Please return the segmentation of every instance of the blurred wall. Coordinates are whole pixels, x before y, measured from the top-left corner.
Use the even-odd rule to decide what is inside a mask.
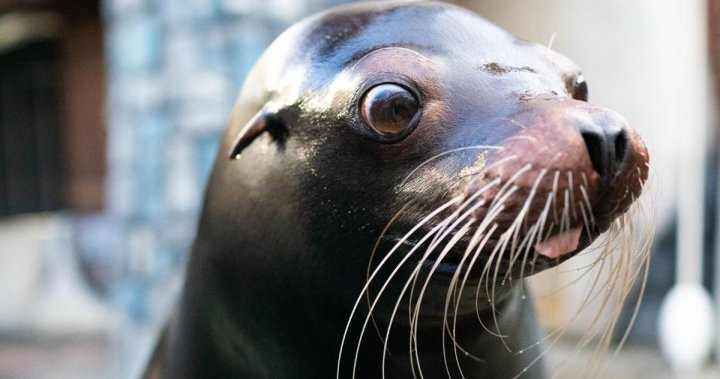
[[[134,375],[151,344],[166,309],[172,302],[180,284],[178,279],[195,235],[196,221],[207,177],[215,156],[220,134],[246,74],[267,45],[292,22],[304,16],[343,1],[331,0],[295,0],[291,2],[278,0],[104,0],[103,5],[108,66],[108,173],[106,210],[103,216],[86,223],[82,230],[83,249],[91,251],[111,249],[113,257],[119,257],[117,280],[112,294],[129,319],[121,325],[129,354],[119,369]]]

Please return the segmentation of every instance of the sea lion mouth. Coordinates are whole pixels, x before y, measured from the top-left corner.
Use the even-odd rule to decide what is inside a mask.
[[[586,248],[602,233],[600,228],[578,224],[536,238],[526,235],[518,235],[514,242],[499,235],[492,235],[487,238],[473,238],[472,233],[459,234],[459,232],[449,233],[444,237],[421,239],[393,234],[389,234],[383,237],[383,242],[393,249],[400,250],[400,254],[413,254],[412,262],[421,270],[431,276],[450,278],[458,276],[478,280],[489,274],[498,279],[525,277],[559,264]]]

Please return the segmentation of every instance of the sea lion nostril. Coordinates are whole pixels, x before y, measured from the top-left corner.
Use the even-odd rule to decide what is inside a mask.
[[[588,152],[594,170],[602,177],[606,176],[608,169],[608,159],[607,161],[608,149],[607,142],[603,133],[596,130],[587,129],[581,130],[581,134]]]
[[[623,129],[615,135],[614,142],[614,157],[616,170],[619,170],[622,166],[628,154],[628,139],[627,132]]]
[[[580,128],[580,133],[586,146],[593,168],[605,181],[612,181],[621,169],[627,157],[629,144],[627,133],[625,129],[621,127],[611,126],[603,126],[599,127],[595,124],[586,126]]]

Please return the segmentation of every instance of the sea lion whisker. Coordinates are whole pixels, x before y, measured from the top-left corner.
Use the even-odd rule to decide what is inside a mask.
[[[467,206],[470,202],[475,200],[478,196],[486,190],[495,185],[495,181],[493,181],[474,194],[459,207],[451,216],[446,219],[449,222],[455,220],[451,225],[444,227],[440,230],[439,237],[434,238],[427,250],[427,254],[424,256],[422,261],[417,264],[422,265],[426,260],[425,258],[446,238],[449,233],[456,229],[460,222],[469,217],[479,208],[485,204],[486,200],[482,199],[477,202],[466,210],[458,217],[454,215]],[[442,261],[442,257],[438,257],[437,262]],[[411,299],[413,293],[411,288]],[[414,290],[414,282],[412,287]],[[430,277],[432,274],[432,270],[431,272]]]
[[[461,265],[464,265],[468,257],[471,257],[464,274],[462,282],[459,283],[459,287],[454,308],[455,310],[453,319],[457,321],[457,311],[460,305],[462,293],[466,287],[467,281],[471,271],[485,246],[491,237],[492,237],[499,226],[495,223],[491,224],[493,216],[491,215],[483,220],[474,233],[461,260]],[[457,270],[453,275],[451,284],[457,280],[462,270]],[[450,294],[449,291],[446,298],[445,311],[446,315],[449,307]],[[454,323],[452,336],[455,336],[455,325]],[[484,233],[488,226],[491,229]],[[446,319],[446,327],[448,327]]]
[[[554,32],[551,36],[548,42],[547,47],[548,49],[552,50],[552,47],[556,38],[557,34],[557,32]]]
[[[461,151],[469,150],[474,149],[480,149],[493,150],[502,149],[502,146],[486,145],[474,145],[472,146],[460,147],[449,150],[435,155],[427,159],[421,163],[412,170],[401,182],[398,188],[404,188],[408,180],[423,167],[435,160],[444,156]]]
[[[651,258],[650,251],[651,240],[647,245],[643,240],[643,245],[639,248],[641,249],[637,255],[641,256],[640,266],[643,267],[643,277],[641,281],[637,300],[635,302],[631,316],[625,331],[618,344],[611,358],[612,359],[616,356],[626,341],[629,335],[631,329],[634,324],[639,311],[639,307],[644,294],[648,278]],[[652,240],[652,235],[647,239]],[[632,283],[627,287],[632,287],[633,283]],[[632,280],[636,282],[636,279]]]
[[[457,210],[449,217],[448,217],[439,225],[438,234],[444,234],[439,238],[435,237],[423,256],[416,266],[410,277],[401,291],[390,318],[390,322],[386,334],[386,338],[384,341],[384,347],[387,348],[387,339],[391,329],[392,321],[394,320],[401,301],[409,286],[412,282],[410,298],[412,303],[413,294],[418,273],[420,269],[429,256],[443,239],[461,222],[472,214],[478,208],[484,204],[486,200],[480,200],[466,211],[459,217],[454,216]],[[447,253],[465,233],[462,230],[453,237],[438,258],[428,276],[428,280],[439,264]],[[496,184],[492,181],[460,205],[459,210],[461,210],[486,190]],[[413,350],[412,346],[412,342],[416,332],[417,318],[411,315],[410,318],[410,324],[411,330],[415,330],[415,333],[411,333],[411,351]],[[416,306],[419,310],[422,300],[422,293],[417,302]],[[394,276],[394,272],[383,287],[384,288]],[[473,224],[474,220],[468,220],[468,227],[472,222]],[[452,226],[446,226],[454,220]],[[385,360],[385,352],[383,352],[383,360]],[[384,372],[384,361],[383,363],[383,374]],[[423,294],[426,286],[423,287]],[[419,242],[417,246],[422,245]],[[412,309],[412,304],[409,309]]]
[[[446,219],[447,223],[436,235],[431,242],[422,258],[418,263],[418,267],[422,266],[427,260],[427,259],[437,247],[452,231],[456,229],[459,224],[474,213],[477,209],[485,204],[485,200],[481,199],[468,209],[462,213],[459,217],[451,216]],[[415,280],[418,275],[414,275],[409,279],[413,281],[410,291],[410,302],[414,298]],[[444,256],[442,255],[437,258],[436,263],[441,262]],[[461,209],[473,199],[469,199],[458,209]],[[492,184],[488,184],[485,188],[489,188]],[[412,315],[410,315],[411,323],[413,319]],[[432,274],[432,269],[428,277],[429,278]],[[410,306],[409,311],[413,308]],[[475,221],[471,219],[470,222]]]
[[[552,189],[552,193],[554,197],[553,206],[553,215],[554,223],[559,225],[560,223],[557,210],[557,201],[555,201],[558,191],[559,180],[560,172],[555,170],[555,174],[553,180]]]
[[[410,334],[417,337],[417,321],[420,316],[420,308],[428,285],[433,274],[437,269],[442,260],[454,246],[467,232],[470,228],[470,225],[475,221],[469,220],[463,226],[451,239],[443,249],[438,260],[434,262],[422,287],[418,295],[418,299],[415,306],[414,313],[414,318],[416,322],[412,323],[413,332]],[[415,356],[418,361],[418,372],[421,378],[422,376],[422,370],[420,366],[418,352],[419,351],[417,338],[414,338]],[[395,304],[399,306],[399,302]]]
[[[478,285],[476,289],[475,300],[476,319],[485,330],[492,335],[499,338],[504,345],[506,343],[502,340],[507,336],[502,335],[499,329],[496,317],[497,311],[495,307],[495,301],[494,296],[495,292],[495,281],[492,285],[492,289],[490,289],[489,276],[489,270],[496,265],[493,263],[499,250],[504,249],[504,247],[507,243],[507,234],[503,233],[499,238],[497,243],[493,248],[487,260],[487,262],[478,280]],[[493,316],[497,332],[490,330],[485,324],[480,313],[481,308],[479,303],[480,295],[480,290],[483,286],[486,291],[486,296],[485,298],[490,306],[490,311]],[[485,280],[484,286],[480,284]]]
[[[528,368],[536,363],[549,351],[550,351],[555,344],[561,337],[567,329],[567,326],[571,324],[589,305],[593,303],[596,298],[605,291],[595,291],[595,288],[606,288],[604,283],[598,286],[598,280],[603,270],[599,269],[591,288],[588,292],[589,296],[587,296],[574,315],[566,324],[550,332],[543,338],[532,346],[537,346],[540,342],[552,338],[550,344],[540,353],[534,358],[526,368]],[[522,373],[521,371],[515,378],[519,377]],[[573,282],[580,280],[577,277]],[[575,352],[579,351],[577,348]]]
[[[649,227],[645,228],[642,238],[643,243],[641,246],[642,252],[649,254],[651,245],[652,245],[654,234],[648,231],[654,230],[656,221],[656,215],[654,211],[654,207],[651,207],[649,217],[646,217],[649,223]],[[644,215],[647,215],[646,208],[643,199],[640,197],[638,197],[633,204],[631,210]],[[650,201],[655,200],[651,197],[649,197]]]
[[[554,198],[554,194],[549,193],[547,197],[545,205],[540,215],[538,220],[541,226],[538,232],[538,238],[536,242],[537,243],[547,239],[551,234],[552,228],[552,223],[548,229],[548,233],[544,237],[545,226],[548,218],[551,205]],[[534,274],[536,263],[539,255],[535,253],[531,261],[530,266],[533,272],[530,273],[530,275]],[[521,272],[521,277],[523,276]],[[523,266],[524,269],[524,263]]]
[[[506,275],[506,279],[509,279],[512,272],[512,268],[520,253],[515,254],[517,247],[517,242],[520,230],[520,224],[527,216],[530,206],[534,200],[540,183],[548,170],[543,168],[537,176],[525,201],[522,207],[513,223],[517,225],[513,238],[510,257],[508,264],[508,269]]]
[[[461,295],[463,287],[465,288],[468,276],[476,261],[480,256],[483,249],[489,239],[494,233],[498,226],[497,224],[493,224],[489,232],[485,235],[480,243],[477,242],[482,234],[495,218],[504,209],[503,205],[498,207],[492,208],[476,229],[471,239],[461,260],[460,264],[463,265],[469,256],[472,256],[471,260],[466,269],[464,279],[460,286],[458,297]],[[456,270],[453,276],[453,280],[458,275],[461,270]],[[459,305],[458,303],[456,306],[456,310]],[[482,281],[482,275],[480,279]]]
[[[519,158],[517,155],[511,155],[506,157],[505,157],[493,162],[490,164],[481,168],[479,168],[474,172],[468,170],[467,172],[463,171],[457,177],[455,183],[460,182],[464,179],[469,177],[478,176],[489,171],[490,170],[496,167],[511,161],[513,161]],[[499,180],[501,178],[495,178]]]
[[[545,207],[539,216],[537,221],[531,227],[529,231],[531,238],[528,239],[522,261],[520,265],[521,269],[519,277],[521,279],[525,279],[525,270],[528,265],[528,258],[531,252],[533,255],[530,261],[530,266],[531,270],[530,275],[534,274],[535,265],[538,255],[539,255],[534,247],[539,243],[543,241],[542,237],[548,214],[548,209],[550,200],[548,197]],[[521,281],[520,288],[521,298],[524,298],[524,292],[523,281]]]
[[[603,293],[603,300],[600,311],[592,321],[591,325],[595,325],[599,319],[599,314],[607,306],[611,294],[614,288],[616,288],[620,278],[627,278],[627,274],[621,277],[620,273],[624,267],[632,267],[627,265],[627,254],[620,254],[616,262],[610,255],[610,266],[611,271],[608,275],[608,280],[604,282],[600,288],[608,291],[599,291],[599,293]],[[592,336],[606,328],[602,328],[604,324],[600,324],[599,330],[593,333],[588,333],[589,335],[581,341],[583,347],[585,345],[590,341]],[[622,251],[631,251],[630,247],[624,244]],[[610,319],[611,325],[615,322],[616,317],[611,317]],[[618,232],[622,233],[624,229],[616,229]],[[598,270],[598,278],[602,272]],[[621,294],[620,298],[622,298],[626,295]]]
[[[498,319],[498,311],[496,307],[496,300],[499,270],[502,257],[506,250],[508,242],[512,233],[512,227],[500,235],[498,246],[500,246],[500,253],[494,265],[493,263],[494,268],[492,282],[491,286],[485,286],[490,288],[490,292],[488,296],[496,331],[500,341],[506,349],[508,351],[512,351],[505,340],[508,337],[502,333]],[[504,287],[506,284],[504,281],[499,284]],[[479,314],[478,315],[478,319],[480,319]]]
[[[415,330],[416,320],[413,314],[413,305],[414,291],[421,267],[427,262],[428,258],[439,244],[445,239],[448,234],[454,230],[457,225],[468,217],[475,209],[483,204],[485,200],[478,201],[470,210],[466,211],[458,218],[457,213],[464,209],[473,199],[473,198],[467,200],[456,209],[453,214],[447,217],[438,225],[438,229],[422,257],[418,261],[413,271],[410,275],[397,300],[391,316],[389,325],[391,326],[399,306],[407,291],[409,285],[412,284],[410,288],[408,310],[408,318],[410,326],[410,346],[409,350],[412,354],[413,348],[413,342],[415,338],[415,333],[411,332]],[[415,376],[415,367],[413,362],[411,365],[414,378]],[[383,338],[383,343],[387,345],[387,340]],[[388,327],[387,336],[390,332],[390,327]],[[454,226],[448,226],[452,221]],[[474,222],[472,218],[468,223]],[[411,362],[414,357],[410,355]],[[420,299],[415,303],[420,304]],[[488,184],[487,188],[493,185]],[[458,238],[463,237],[460,234]],[[439,257],[438,262],[442,260]]]
[[[522,129],[528,129],[526,128],[528,127],[523,124],[512,118],[506,117],[504,117],[500,119],[506,121],[507,121],[521,128]]]
[[[595,346],[595,350],[593,354],[598,362],[600,352],[605,350],[609,347],[611,332],[614,329],[622,309],[622,302],[627,294],[627,287],[632,284],[627,280],[627,275],[623,275],[626,279],[621,282],[617,278],[613,279],[607,290],[603,299],[603,303],[599,312],[603,312],[603,310],[609,306],[609,315],[606,320],[602,323],[596,318],[591,325],[591,328],[586,331],[586,337],[578,345],[578,350],[583,348],[596,338],[599,342]],[[618,272],[629,272],[625,267],[629,267],[626,262],[620,261],[615,265]],[[612,302],[608,303],[611,299],[611,295],[618,286],[618,281],[623,285],[619,287],[622,291]]]
[[[512,282],[512,272],[513,264],[519,253],[518,243],[520,242],[520,232],[526,229],[523,223],[525,216],[524,214],[517,214],[510,226],[507,230],[512,232],[508,234],[510,245],[508,249],[504,250],[500,256],[501,258],[507,253],[507,267],[501,283],[505,283],[506,280]],[[498,266],[495,271],[500,271],[500,267]]]
[[[494,300],[490,295],[489,273],[491,268],[495,266],[494,261],[499,258],[496,256],[498,252],[502,248],[502,245],[507,243],[507,236],[502,235],[498,238],[498,242],[493,248],[486,261],[485,267],[484,267],[478,280],[478,284],[475,295],[476,313],[477,318],[480,323],[483,324],[480,313],[481,308],[479,303],[480,299],[480,291],[483,286],[486,290],[486,299],[490,305],[492,311],[494,312]],[[505,208],[501,204],[495,213],[498,214]],[[482,284],[485,280],[484,287]]]
[[[588,217],[588,213],[591,213],[591,211],[589,212],[585,210],[584,205],[582,202],[578,202],[578,209],[580,210],[585,231],[588,238],[589,239],[593,238],[592,237],[592,226],[590,218]]]
[[[409,207],[410,203],[403,206],[399,211],[394,214],[392,218],[388,221],[380,234],[377,238],[369,257],[366,272],[366,283],[370,283],[371,279],[372,263],[379,247],[387,233],[389,229],[399,218],[403,213]],[[373,326],[374,329],[380,338],[382,338],[382,334],[379,327],[375,321],[374,317],[371,317]],[[369,289],[364,293],[366,293],[367,303],[369,307],[372,300],[371,295]],[[397,242],[402,244],[402,240]],[[409,239],[409,235],[405,237]]]
[[[538,139],[537,138],[533,136],[523,135],[516,135],[506,139],[505,142],[515,140],[526,140],[531,142],[532,143],[536,144],[538,143]]]
[[[483,228],[500,213],[503,211],[504,207],[503,203],[507,197],[511,196],[517,189],[517,187],[515,187],[510,190],[503,194],[503,195],[496,204],[495,206],[489,208],[488,214],[484,218],[481,224],[481,228]],[[491,261],[493,256],[495,252],[493,251],[489,259]],[[483,271],[487,270],[487,265]]]
[[[452,219],[457,219],[457,214],[467,207],[481,195],[492,187],[498,184],[500,180],[496,178],[478,190],[470,196],[446,219],[448,222]],[[442,229],[433,239],[428,250],[433,250],[447,234]],[[465,212],[464,216],[460,218],[463,219],[473,213],[481,206],[485,204],[485,200],[481,200],[473,206],[469,208],[470,210]],[[414,287],[414,282],[410,294],[410,299],[413,299]],[[444,236],[438,240],[438,236],[442,234]],[[454,227],[450,228],[452,229],[458,224],[456,223]],[[409,316],[411,320],[413,316]],[[409,309],[410,312],[411,307]]]
[[[465,374],[459,359],[459,352],[462,352],[465,357],[479,363],[487,363],[487,361],[476,356],[464,348],[457,339],[457,332],[456,328],[450,329],[447,321],[448,313],[448,308],[451,296],[449,291],[446,297],[444,323],[443,327],[441,349],[444,363],[448,377],[452,377],[449,368],[450,366],[447,354],[447,348],[445,340],[445,334],[452,341],[454,362],[461,378],[465,378]],[[453,314],[454,325],[456,322],[458,313],[458,309],[455,307]],[[457,286],[457,277],[453,276],[452,284]],[[456,294],[455,298],[460,298]],[[462,291],[461,287],[458,291]]]
[[[368,313],[362,326],[356,347],[352,374],[353,372],[353,379],[357,370],[357,364],[358,356],[365,331],[375,307],[383,294],[392,280],[406,262],[421,245],[435,233],[444,226],[440,223],[424,236],[421,239],[401,260],[396,266],[383,284],[378,292],[377,296],[373,301],[369,308]],[[357,305],[357,303],[348,320],[346,327],[346,333],[353,318]],[[338,369],[337,376],[339,377],[340,362],[342,354],[342,349],[338,360]],[[377,273],[380,267],[379,267],[373,272],[373,276]],[[384,340],[385,348],[388,340]],[[386,259],[390,257],[390,252],[385,258]],[[383,357],[385,357],[386,349],[383,352]],[[368,282],[365,287],[368,287],[370,283]],[[389,324],[388,329],[391,328],[391,324]],[[343,344],[345,340],[345,335],[343,338]],[[368,291],[365,288],[363,292]],[[399,246],[399,242],[396,246]]]
[[[520,265],[520,272],[519,277],[521,297],[523,300],[525,297],[523,293],[522,279],[523,279],[525,265],[527,261],[527,258],[531,251],[534,251],[534,246],[533,242],[535,239],[539,228],[539,224],[533,224],[528,230],[517,248],[518,250],[516,254],[511,257],[512,262],[510,266],[513,267],[518,258],[522,255],[522,259]],[[512,278],[510,268],[505,274],[504,280],[512,281]]]
[[[507,252],[508,256],[507,261],[507,269],[502,281],[504,283],[507,279],[507,281],[512,282],[512,276],[511,276],[513,265],[519,254],[520,247],[518,245],[520,238],[520,234],[527,229],[523,222],[526,218],[526,214],[521,215],[516,215],[516,217],[513,221],[514,225],[513,230],[510,246],[510,248]]]
[[[491,264],[498,250],[494,248],[492,253],[491,253],[487,263],[481,275],[481,281],[491,266],[495,266],[498,271],[503,252],[506,247],[508,240],[508,234],[512,233],[512,228],[510,228],[501,235],[496,247],[503,246],[496,264]],[[520,188],[516,185],[514,185],[498,199],[497,196],[493,201],[495,205],[491,205],[489,213],[494,209],[498,209],[498,214],[504,207],[504,203],[509,196],[510,196]],[[489,274],[486,278],[486,289],[489,289],[488,283],[489,279]],[[476,296],[476,302],[479,298],[479,292]],[[497,272],[493,279],[497,280]],[[487,293],[489,299],[491,293]],[[494,292],[494,284],[493,282],[493,294]],[[493,302],[491,298],[491,305]]]
[[[434,248],[428,248],[426,252],[418,263],[403,287],[390,317],[390,321],[384,341],[384,349],[387,350],[387,339],[391,330],[392,322],[394,320],[401,301],[408,289],[411,283],[414,289],[416,279],[420,269],[434,249]],[[454,222],[458,223],[471,214],[472,210],[467,212]],[[415,330],[414,327],[416,324],[416,319],[411,316],[410,323],[411,330]],[[384,376],[384,370],[386,357],[384,350],[383,355],[383,367],[382,371]],[[415,333],[411,332],[410,336],[411,340],[411,346],[410,350],[412,351],[412,343]],[[453,238],[461,238],[464,233],[458,232]],[[383,290],[387,286],[392,278],[389,278],[383,286]],[[451,220],[450,216],[443,221],[443,223],[449,223]],[[446,229],[445,226],[438,225],[438,230],[442,230]],[[422,299],[418,299],[416,307],[420,305]],[[475,221],[469,220],[468,225]],[[447,248],[449,250],[455,242]],[[436,263],[442,261],[441,257]],[[394,278],[395,270],[391,276]],[[420,242],[416,247],[421,245]],[[414,372],[414,365],[413,368],[413,376]],[[480,201],[481,203],[485,201]],[[400,265],[398,265],[398,270]],[[410,357],[412,358],[412,353]]]
[[[514,186],[517,187],[514,183],[521,176],[533,167],[529,164],[524,166],[520,169],[512,176],[511,176],[501,188],[495,198],[496,199],[504,192],[506,191],[508,187]],[[494,207],[497,201],[495,200],[490,204],[490,208]]]
[[[483,224],[480,225],[474,234],[466,253],[463,257],[463,263],[468,256],[472,256],[460,284],[454,307],[453,321],[452,330],[449,334],[452,340],[455,361],[462,376],[462,370],[459,360],[458,349],[462,350],[465,356],[483,363],[486,361],[476,357],[460,346],[456,339],[457,333],[457,325],[458,311],[464,290],[471,271],[480,255],[488,241],[498,228],[498,224],[494,223],[483,237],[481,241],[475,247],[472,242],[477,241],[484,230],[489,224],[490,220],[483,220]],[[446,315],[449,307],[450,295],[448,292],[445,304],[445,311]],[[494,335],[496,334],[488,329],[481,319],[480,324],[484,330]],[[457,279],[461,271],[457,270],[453,276],[453,282]],[[445,345],[443,340],[443,354],[444,360],[447,360]],[[450,328],[447,324],[447,318],[444,321],[444,328]]]
[[[350,325],[360,303],[365,296],[364,295],[369,289],[371,283],[380,270],[395,252],[409,236],[413,234],[429,221],[446,209],[460,201],[460,197],[456,197],[445,203],[429,214],[419,222],[387,253],[367,280],[350,313],[341,341],[338,358],[337,372],[337,376],[339,376],[341,359]],[[409,259],[409,257],[420,245],[419,243],[417,246],[412,248],[410,253],[408,253],[404,259]],[[429,238],[429,236],[425,236],[424,238]],[[379,299],[380,294],[378,294]]]
[[[480,292],[481,288],[485,288],[485,298],[490,305],[491,308],[494,312],[494,299],[491,295],[490,282],[490,270],[496,266],[495,262],[500,260],[501,257],[497,255],[504,247],[507,243],[508,236],[500,234],[497,242],[488,256],[485,262],[485,266],[482,271],[478,279],[478,284],[475,295],[476,313],[479,322],[482,324],[480,313],[481,308],[480,303]]]
[[[581,315],[584,309],[589,306],[592,302],[588,297],[571,318],[564,325],[559,327],[554,330],[547,333],[546,336],[541,339],[530,346],[522,349],[517,352],[520,354],[531,348],[542,345],[540,344],[549,339],[551,341],[525,368],[522,372],[515,376],[516,379],[524,373],[526,369],[537,363],[541,359],[543,358],[545,354],[549,352],[564,334],[570,324]],[[578,279],[573,280],[577,281]]]
[[[555,163],[559,160],[564,156],[562,152],[556,152],[553,156],[545,161],[543,161],[542,166],[547,168],[549,167],[553,167]],[[541,152],[549,150],[551,148],[548,146],[540,146],[537,152]],[[559,181],[560,169],[555,169],[553,170],[558,176]]]
[[[489,259],[481,275],[481,281],[484,276],[485,278],[485,282],[486,294],[492,310],[493,316],[496,313],[495,304],[496,285],[498,284],[498,274],[500,270],[500,265],[502,261],[502,257],[507,250],[507,245],[511,238],[514,231],[514,226],[512,225],[502,233],[501,233],[497,243],[490,256],[490,258],[495,257],[495,263],[490,259]],[[486,275],[493,268],[492,283],[490,283],[490,275]],[[479,294],[476,294],[476,303],[479,298]],[[494,256],[499,251],[499,255],[496,257]],[[499,283],[504,286],[506,282]],[[477,313],[478,319],[480,319],[480,315]],[[479,292],[480,287],[478,287]]]
[[[582,181],[582,185],[586,188],[588,188],[590,187],[588,181],[587,174],[586,176],[585,172],[580,172],[580,176]]]
[[[465,218],[459,219],[456,215],[458,211],[457,209],[451,215],[447,217],[438,224],[439,228],[430,241],[424,252],[406,281],[406,286],[410,285],[410,291],[408,297],[407,315],[409,322],[411,332],[409,336],[410,338],[410,346],[409,351],[412,352],[412,342],[415,336],[412,332],[416,321],[413,312],[413,300],[415,297],[414,293],[418,277],[420,273],[420,268],[428,262],[428,259],[438,246],[454,228],[447,226],[454,221],[461,222]],[[390,334],[390,327],[395,317],[395,309],[399,308],[400,303],[405,296],[405,286],[397,298],[396,305],[391,316],[389,326],[386,333]],[[413,377],[415,377],[415,369],[412,363],[412,355],[410,355]],[[459,209],[464,208],[465,203],[458,208]],[[383,344],[388,343],[383,338]]]
[[[519,187],[513,183],[519,178],[519,177],[532,168],[532,166],[528,164],[519,170],[510,178],[507,181],[501,188],[495,196],[489,208],[491,210],[495,208],[500,204],[503,204],[508,198],[508,197],[519,189]],[[498,264],[502,260],[498,258]],[[514,230],[512,227],[507,230]],[[503,250],[501,254],[500,258],[502,257]],[[506,189],[510,186],[510,190]]]
[[[561,213],[560,227],[559,230],[562,234],[566,232],[570,229],[571,222],[570,209],[569,201],[570,203],[570,197],[569,190],[565,188],[563,199],[564,203],[563,204],[563,209]]]
[[[467,199],[459,206],[445,219],[449,222],[436,234],[426,250],[431,251],[445,239],[448,234],[452,232],[463,219],[467,217],[481,206],[485,204],[486,200],[482,199],[477,202],[467,210],[465,208],[469,206],[469,204],[476,200],[486,190],[495,185],[499,181],[493,181],[475,193]]]
[[[567,170],[568,183],[569,203],[571,218],[574,220],[578,219],[577,213],[577,209],[575,208],[574,189],[573,174],[571,170]]]
[[[584,185],[580,185],[580,192],[581,192],[586,209],[588,211],[588,215],[590,220],[590,225],[593,229],[595,227],[596,223],[594,215],[592,208],[586,188],[588,188]]]
[[[484,229],[505,209],[504,204],[504,199],[500,199],[500,202],[493,207],[489,209],[488,213],[482,222],[480,228]],[[486,275],[494,259],[496,251],[498,250],[494,249],[488,257],[486,264],[478,280],[478,283],[481,283],[483,279]],[[518,188],[515,188],[503,195],[504,198],[506,198],[513,194]],[[470,265],[467,270],[472,269],[475,259],[473,259]],[[477,302],[479,298],[479,292],[476,295],[476,308],[479,306]],[[476,251],[474,258],[479,257],[481,251]],[[497,224],[494,224],[493,230],[497,228]],[[465,281],[462,286],[465,287]]]
[[[487,242],[499,227],[497,223],[493,223],[488,232],[483,239],[483,240],[474,250],[476,251],[472,255],[471,261],[470,261],[464,275],[463,280],[460,286],[460,296],[467,285],[467,281],[470,275],[470,271],[474,266],[478,258],[480,257],[481,251],[487,243]],[[490,332],[489,328],[485,327],[484,323],[479,316],[478,318],[480,323],[487,332],[495,334],[491,330]],[[476,293],[476,311],[478,313],[480,308],[478,303],[479,293]],[[479,278],[478,283],[481,283],[483,278],[484,274]],[[492,263],[492,256],[487,260]],[[457,303],[455,308],[459,307],[459,303]],[[458,300],[460,297],[458,295]]]

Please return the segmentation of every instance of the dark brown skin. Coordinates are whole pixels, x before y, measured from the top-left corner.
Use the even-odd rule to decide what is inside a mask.
[[[335,378],[342,337],[355,303],[373,270],[392,246],[390,235],[402,235],[429,213],[454,197],[467,198],[495,178],[505,183],[528,163],[531,169],[513,182],[518,188],[495,221],[501,229],[509,227],[542,171],[564,173],[554,184],[550,174],[537,185],[538,197],[529,204],[528,221],[537,221],[553,186],[558,203],[565,192],[579,199],[585,190],[596,221],[580,239],[578,248],[553,260],[537,254],[522,274],[518,265],[499,276],[520,277],[557,264],[589,244],[638,197],[647,174],[648,153],[636,134],[617,113],[586,103],[587,89],[575,64],[545,47],[521,41],[465,10],[441,3],[375,2],[337,8],[297,24],[276,40],[249,75],[226,130],[207,191],[199,232],[187,272],[187,281],[179,310],[168,332],[163,359],[154,364],[164,378]],[[527,368],[524,378],[545,377],[541,364],[530,365],[535,355],[510,353],[499,338],[488,333],[477,322],[475,295],[487,251],[483,250],[456,312],[458,343],[484,361],[459,358],[464,378],[511,378]],[[434,272],[425,269],[419,275],[430,276],[418,323],[420,367],[425,378],[460,377],[453,357],[447,369],[440,349],[449,340],[443,328],[449,279],[461,268],[455,256]],[[499,326],[513,352],[537,342],[532,306],[519,298],[517,285],[498,286],[494,300]],[[388,379],[413,377],[408,351],[407,301],[401,301],[401,317],[394,318],[385,374]],[[372,325],[360,344],[356,378],[380,378],[383,347]],[[384,335],[401,288],[418,261],[414,259],[402,269],[372,313],[377,327]],[[351,321],[340,366],[340,377],[351,377],[355,348],[368,307],[365,303]],[[495,323],[487,300],[478,312],[487,324]],[[388,272],[381,270],[369,290],[376,295]],[[488,207],[479,207],[470,218],[479,222],[488,214]],[[498,146],[502,149],[458,149],[480,145]],[[399,256],[390,258],[387,268],[399,265]],[[498,188],[481,195],[491,202]],[[574,217],[570,226],[583,225],[580,217]]]

